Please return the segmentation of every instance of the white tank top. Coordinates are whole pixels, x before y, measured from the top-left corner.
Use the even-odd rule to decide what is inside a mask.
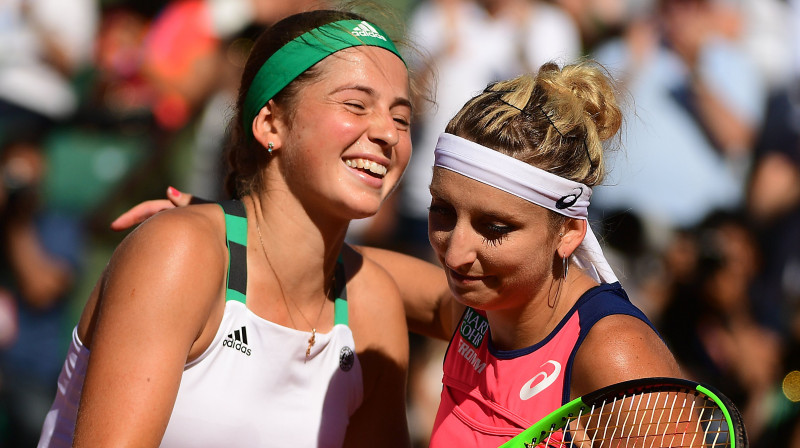
[[[343,286],[337,286],[338,296],[335,303],[335,324],[330,333],[318,335],[307,360],[306,355],[310,333],[287,328],[261,318],[247,308],[243,292],[246,288],[246,251],[241,243],[247,240],[243,206],[233,214],[225,203],[230,261],[227,298],[222,321],[213,341],[204,353],[185,367],[177,397],[161,446],[170,447],[270,446],[337,447],[342,446],[350,417],[361,404],[363,397],[362,371],[356,355],[352,333],[347,325],[347,303]],[[78,338],[76,329],[59,381],[59,390],[44,425],[39,447],[71,447],[78,404],[89,353]]]

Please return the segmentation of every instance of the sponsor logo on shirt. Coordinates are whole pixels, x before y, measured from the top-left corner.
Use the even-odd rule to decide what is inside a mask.
[[[251,349],[247,345],[247,336],[246,327],[242,326],[240,330],[236,330],[228,335],[222,342],[223,346],[231,348],[236,350],[246,355],[247,356],[251,356]]]
[[[471,308],[467,308],[464,317],[460,326],[460,333],[462,337],[470,343],[473,347],[478,348],[481,344],[489,327],[488,320]]]
[[[477,354],[473,348],[462,340],[458,340],[459,345],[457,350],[460,355],[470,364],[477,373],[482,373],[486,366],[486,362],[482,361]]]
[[[519,395],[521,400],[528,400],[544,390],[556,381],[561,371],[561,366],[559,362],[552,360],[548,360],[541,366],[544,370],[538,373],[523,385]],[[545,367],[549,364],[555,369],[549,375]]]

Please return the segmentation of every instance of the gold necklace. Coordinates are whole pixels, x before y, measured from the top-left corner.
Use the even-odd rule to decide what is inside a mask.
[[[272,271],[278,283],[282,298],[287,310],[287,312],[294,328],[298,330],[298,328],[294,321],[280,280],[268,256],[263,240],[258,218],[255,217],[257,231],[260,244],[266,260]],[[311,335],[308,340],[308,344],[306,352],[306,360],[310,357],[311,349],[314,345],[316,340],[316,325],[312,325],[305,316],[299,306],[293,302],[298,311],[309,327],[311,327]],[[318,324],[325,304],[330,295],[330,293],[333,283],[332,282],[323,300],[319,313],[315,322]]]

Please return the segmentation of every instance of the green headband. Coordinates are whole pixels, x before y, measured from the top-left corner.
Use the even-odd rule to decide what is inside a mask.
[[[342,20],[323,25],[299,36],[286,44],[277,51],[262,65],[249,88],[244,105],[244,128],[248,137],[252,136],[252,121],[266,103],[298,76],[329,55],[344,49],[357,46],[377,46],[390,51],[403,60],[393,43],[385,33],[376,26],[362,20]]]

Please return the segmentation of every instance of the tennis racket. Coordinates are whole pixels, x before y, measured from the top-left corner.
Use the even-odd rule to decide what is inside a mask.
[[[569,402],[501,446],[501,448],[653,448],[680,447],[747,448],[748,443],[741,415],[729,399],[711,387],[687,380],[670,378],[647,378],[623,382],[608,386]]]

